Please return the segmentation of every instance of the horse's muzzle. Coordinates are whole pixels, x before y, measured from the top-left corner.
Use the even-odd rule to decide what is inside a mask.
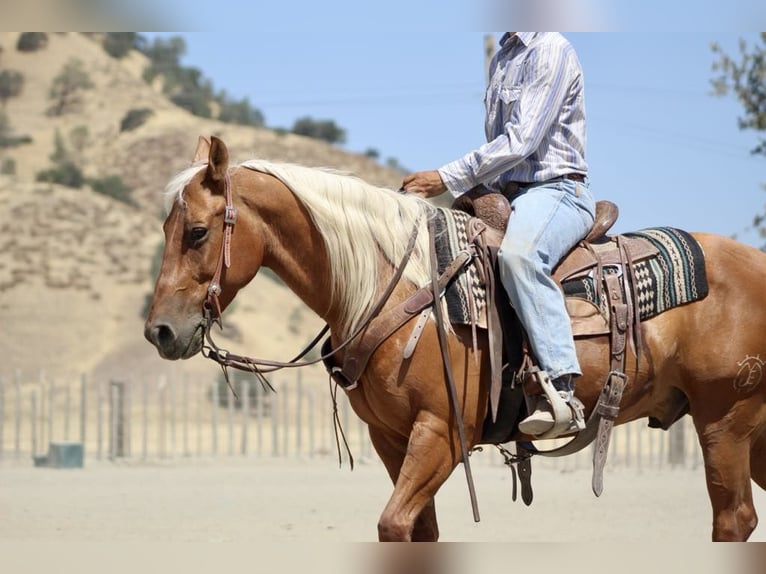
[[[186,359],[196,354],[200,351],[202,344],[202,332],[201,325],[197,324],[188,336],[179,336],[178,332],[171,324],[159,321],[146,322],[144,334],[146,339],[156,347],[161,357],[171,360]]]

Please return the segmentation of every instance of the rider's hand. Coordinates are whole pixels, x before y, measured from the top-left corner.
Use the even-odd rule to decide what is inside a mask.
[[[438,171],[436,170],[416,172],[405,177],[402,184],[402,188],[409,193],[415,194],[425,198],[434,197],[446,191],[446,187]]]

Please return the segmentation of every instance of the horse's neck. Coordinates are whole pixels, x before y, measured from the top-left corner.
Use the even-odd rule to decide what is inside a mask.
[[[332,307],[330,280],[330,266],[323,240],[310,216],[297,199],[282,183],[275,179],[268,191],[259,188],[246,196],[244,202],[253,215],[250,226],[254,244],[262,240],[264,249],[262,266],[268,267],[309,307],[324,320],[331,324],[337,314]]]

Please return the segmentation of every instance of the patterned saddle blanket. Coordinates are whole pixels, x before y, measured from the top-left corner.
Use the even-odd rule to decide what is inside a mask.
[[[671,308],[704,298],[708,291],[703,250],[688,232],[663,226],[624,235],[631,238],[642,238],[655,247],[654,255],[635,261],[631,275],[634,281],[639,316],[641,320],[649,319]],[[445,293],[445,298],[450,320],[453,324],[470,325],[474,319],[478,327],[486,328],[487,297],[480,273],[472,264],[450,284]],[[462,251],[470,248],[466,231],[470,215],[461,211],[439,208],[437,212],[435,221],[438,268],[440,272]],[[598,299],[598,294],[604,290],[596,288],[593,275],[596,271],[586,271],[573,279],[565,280],[562,285],[565,296],[586,300],[597,306],[605,318],[609,315],[607,302]],[[609,265],[604,267],[604,273],[624,273],[619,266]],[[610,242],[613,237],[605,236],[603,242]]]
[[[656,255],[647,258],[634,263],[632,272],[639,316],[641,320],[649,319],[669,309],[704,298],[708,292],[708,286],[705,269],[704,253],[698,243],[689,233],[675,228],[664,227],[647,229],[639,232],[627,233],[625,237],[637,237],[645,239],[656,248]],[[584,298],[599,307],[603,313],[607,312],[607,302],[598,300],[598,294],[592,274],[567,281],[562,284],[565,296]],[[624,271],[607,267],[604,273]]]

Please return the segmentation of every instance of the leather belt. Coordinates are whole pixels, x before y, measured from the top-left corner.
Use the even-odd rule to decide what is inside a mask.
[[[551,179],[544,182],[511,182],[507,183],[504,189],[504,193],[506,196],[515,194],[521,188],[540,183],[546,183],[549,181],[554,181],[562,179],[570,180],[582,183],[585,181],[585,175],[577,173],[569,173]]]

